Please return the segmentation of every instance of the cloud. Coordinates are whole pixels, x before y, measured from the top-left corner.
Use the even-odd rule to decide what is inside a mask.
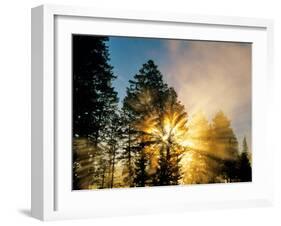
[[[166,47],[169,53],[169,62],[164,67],[167,82],[176,89],[179,99],[185,106],[190,115],[200,110],[204,111],[210,120],[216,112],[220,110],[224,111],[227,116],[232,120],[232,125],[240,141],[245,134],[250,144],[251,138],[251,44],[203,41],[185,41],[171,40],[167,42]]]

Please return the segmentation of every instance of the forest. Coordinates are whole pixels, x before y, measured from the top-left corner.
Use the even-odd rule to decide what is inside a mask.
[[[72,190],[139,187],[198,184],[244,182],[252,182],[252,159],[246,137],[239,143],[231,125],[231,121],[222,110],[218,111],[210,121],[202,110],[191,115],[178,98],[176,90],[164,81],[162,73],[152,59],[142,64],[132,79],[128,81],[125,98],[119,101],[117,92],[112,83],[116,77],[110,64],[110,56],[107,43],[110,37],[100,36],[72,35],[72,70],[73,74],[72,91],[72,111]]]

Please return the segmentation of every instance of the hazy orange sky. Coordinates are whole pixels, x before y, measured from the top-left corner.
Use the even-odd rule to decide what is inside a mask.
[[[248,141],[249,146],[251,149],[251,44],[247,43],[216,42],[204,41],[174,40],[158,39],[115,37],[110,37],[109,44],[109,50],[111,58],[111,62],[114,68],[114,72],[118,77],[114,83],[119,94],[120,102],[123,99],[128,82],[138,71],[143,63],[150,59],[155,61],[163,75],[164,79],[169,85],[174,87],[178,95],[179,99],[185,106],[189,116],[198,111],[203,111],[210,121],[217,111],[222,110],[231,120],[233,129],[237,136],[240,144],[245,135]]]
[[[167,78],[168,83],[176,88],[179,98],[185,105],[190,115],[198,111],[202,110],[210,120],[218,110],[222,110],[232,121],[232,125],[240,141],[245,135],[248,141],[251,141],[251,44],[199,41],[180,42],[176,41],[169,41],[166,46],[169,49],[170,63],[163,67]]]

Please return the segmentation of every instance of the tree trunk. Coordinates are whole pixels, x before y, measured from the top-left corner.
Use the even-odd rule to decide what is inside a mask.
[[[133,187],[133,179],[132,181],[133,175],[132,171],[131,156],[131,128],[129,123],[128,140],[128,163],[129,179],[129,186],[132,187]]]
[[[106,169],[105,166],[103,170],[102,181],[101,188],[105,188],[104,187],[105,173]]]
[[[114,146],[113,149],[113,153],[112,162],[112,166],[111,181],[111,188],[113,188],[114,182],[114,178],[115,164],[115,159],[116,151]]]

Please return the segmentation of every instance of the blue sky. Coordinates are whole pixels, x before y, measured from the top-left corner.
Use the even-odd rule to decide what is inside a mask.
[[[119,99],[122,100],[126,94],[126,88],[129,84],[128,81],[137,73],[144,63],[151,59],[158,65],[160,71],[164,68],[163,66],[168,60],[168,50],[165,44],[165,40],[157,39],[153,39],[117,37],[110,37],[108,45],[109,45],[109,49],[111,61],[111,65],[114,66],[114,74],[117,75],[117,79],[113,82],[118,92]]]
[[[129,85],[128,80],[133,78],[133,77],[147,60],[152,59],[158,66],[163,75],[165,82],[174,87],[178,95],[179,100],[184,104],[189,116],[199,111],[203,111],[210,121],[215,113],[221,110],[231,119],[233,128],[240,142],[246,136],[251,149],[251,137],[251,44],[243,43],[178,40],[157,39],[149,38],[110,37],[108,44],[111,61],[110,63],[114,68],[114,73],[117,77],[113,84],[117,91],[121,102],[126,93],[126,88]]]

